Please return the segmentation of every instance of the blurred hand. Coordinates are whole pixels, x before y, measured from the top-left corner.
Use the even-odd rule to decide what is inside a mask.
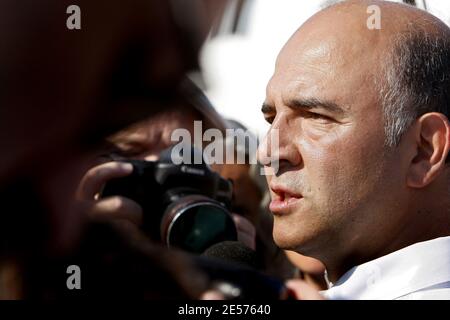
[[[97,166],[89,170],[83,177],[77,189],[77,199],[83,202],[87,208],[86,212],[89,218],[96,220],[106,221],[117,220],[124,220],[137,226],[141,225],[143,217],[142,208],[133,200],[120,196],[113,196],[99,199],[98,195],[105,183],[112,179],[126,176],[131,174],[133,170],[133,166],[129,163],[115,162],[109,162]]]
[[[288,280],[286,283],[286,287],[295,295],[296,299],[301,300],[325,300],[325,298],[312,286],[306,283],[305,281],[297,279],[292,279],[294,280]]]
[[[199,300],[226,300],[224,296],[220,291],[211,289],[206,291],[200,295]]]
[[[292,296],[293,294],[297,300],[326,300],[315,288],[305,282],[301,280],[296,279],[294,280],[290,280],[286,282],[286,286],[289,290]],[[223,293],[216,289],[209,289],[202,293],[199,298],[201,300],[227,300]]]
[[[233,213],[232,216],[237,228],[238,236],[238,241],[239,241],[250,248],[254,250],[256,249],[256,230],[252,223],[247,219],[240,215]]]

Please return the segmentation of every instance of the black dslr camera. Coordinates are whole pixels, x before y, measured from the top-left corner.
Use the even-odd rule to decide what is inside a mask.
[[[201,164],[187,164],[180,161],[183,155],[172,155],[172,147],[161,152],[159,161],[125,160],[133,165],[133,171],[130,176],[114,179],[108,182],[102,190],[101,197],[120,195],[134,200],[143,208],[144,216],[143,230],[151,239],[163,243],[169,247],[176,247],[194,253],[201,253],[214,244],[225,241],[237,241],[237,230],[230,213],[233,190],[232,183],[211,170],[201,157]],[[201,152],[190,146],[191,159],[195,159],[195,152]],[[178,161],[172,161],[174,156]]]

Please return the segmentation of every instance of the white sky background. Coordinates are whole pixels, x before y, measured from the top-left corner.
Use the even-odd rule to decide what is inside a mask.
[[[312,15],[319,10],[325,1],[321,0],[255,0],[245,22],[249,25],[244,33],[222,35],[214,38],[205,44],[200,58],[207,89],[206,94],[220,113],[226,117],[238,120],[259,135],[263,134],[268,130],[268,125],[264,120],[260,111],[261,105],[265,97],[265,87],[273,72],[276,57],[283,45],[298,27]],[[425,0],[428,11],[440,18],[450,25],[450,0]],[[423,0],[417,0],[418,6],[423,8]]]
[[[450,26],[450,1],[446,0],[426,0],[427,11],[435,15],[445,22]]]

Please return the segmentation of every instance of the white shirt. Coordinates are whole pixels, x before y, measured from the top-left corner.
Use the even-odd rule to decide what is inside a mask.
[[[450,299],[450,237],[443,237],[417,243],[355,267],[346,272],[336,283],[322,293],[327,299],[350,299],[354,300],[365,299],[384,299],[388,300],[395,299]]]

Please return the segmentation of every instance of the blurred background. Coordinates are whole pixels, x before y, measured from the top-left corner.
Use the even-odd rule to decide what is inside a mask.
[[[220,113],[228,118],[237,119],[259,136],[263,135],[268,130],[268,125],[261,116],[255,116],[255,111],[259,109],[265,97],[265,87],[273,72],[276,57],[282,46],[299,26],[317,11],[338,1],[334,0],[320,0],[310,1],[288,0],[277,1],[263,0],[229,0],[226,10],[219,24],[211,33],[201,53],[200,61],[203,72],[203,78],[197,81],[206,91],[207,95]],[[410,0],[393,2],[402,2],[413,3],[418,7],[428,11],[450,25],[450,0]]]

